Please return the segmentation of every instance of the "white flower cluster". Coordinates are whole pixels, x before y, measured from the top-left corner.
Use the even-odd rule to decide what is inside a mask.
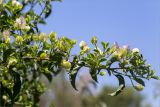
[[[27,25],[26,22],[25,18],[22,16],[18,18],[17,18],[15,22],[15,27],[20,28],[18,29],[22,29],[29,30],[30,28],[31,27]]]
[[[139,53],[141,51],[137,48],[135,48],[131,51],[134,53]]]
[[[19,2],[16,0],[12,0],[12,5],[18,7],[23,7],[23,5]]]
[[[79,45],[82,50],[84,53],[88,53],[90,51],[90,47],[88,46],[86,42],[82,41],[81,41]]]
[[[123,47],[120,47],[116,41],[114,44],[114,46],[116,51],[113,53],[114,57],[116,57],[120,59],[125,57],[127,55],[128,51],[129,50],[130,50],[128,45],[124,45]]]
[[[113,53],[114,56],[120,58],[120,59],[126,56],[127,55],[127,51],[130,50],[129,46],[127,45],[122,46],[124,47],[120,47],[116,41],[114,44],[114,46],[116,51]],[[132,53],[138,53],[141,51],[137,48],[134,48],[132,51]]]
[[[8,30],[4,30],[3,33],[4,38],[5,42],[6,43],[10,43],[10,31]]]

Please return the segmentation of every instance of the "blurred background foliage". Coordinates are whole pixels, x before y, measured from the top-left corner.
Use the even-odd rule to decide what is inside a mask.
[[[117,96],[113,97],[108,95],[108,93],[112,92],[118,87],[110,86],[104,86],[98,93],[96,90],[96,85],[92,79],[91,78],[89,74],[85,73],[78,77],[77,83],[78,89],[78,91],[75,91],[70,84],[65,73],[66,72],[61,72],[53,81],[52,83],[48,83],[47,79],[44,76],[42,79],[43,83],[44,81],[46,85],[46,87],[48,87],[47,91],[42,95],[40,99],[41,99],[40,102],[41,107],[153,107],[145,101],[145,96],[141,94],[142,93],[136,91],[131,87],[124,89],[124,91]]]

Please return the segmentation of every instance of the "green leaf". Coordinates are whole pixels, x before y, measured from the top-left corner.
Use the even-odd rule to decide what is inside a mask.
[[[123,76],[119,75],[115,75],[119,81],[119,87],[115,92],[107,94],[111,96],[117,96],[120,92],[121,94],[121,92],[125,87],[125,82]]]
[[[45,18],[48,18],[52,11],[52,4],[51,6],[50,2],[46,2],[46,7]]]
[[[156,76],[152,76],[151,78],[158,80],[160,80],[160,77]]]
[[[145,86],[145,85],[144,81],[140,78],[134,77],[134,80],[140,84],[144,86]]]
[[[21,84],[20,75],[16,72],[13,71],[14,79],[13,93],[13,100],[19,93],[21,88]]]
[[[70,79],[72,87],[76,90],[77,90],[75,82],[76,82],[76,77],[78,73],[79,70],[81,69],[82,65],[79,65],[76,67],[71,71],[70,70],[71,74],[69,75],[70,77]]]
[[[2,90],[6,92],[10,98],[11,100],[12,98],[12,93],[10,89],[6,87],[3,87],[2,85]]]
[[[90,70],[90,74],[93,80],[97,82],[98,82],[97,78],[97,74],[96,70],[91,68]]]
[[[101,44],[103,46],[103,50],[106,50],[109,45],[109,43],[106,43],[102,41]]]
[[[16,50],[13,49],[8,49],[4,51],[3,57],[3,61],[6,61],[9,56]]]
[[[71,75],[70,73],[70,79],[72,87],[76,90],[77,90],[75,82],[76,82],[76,78],[78,71],[73,71]]]
[[[100,62],[103,62],[107,60],[106,58],[102,58],[101,60],[100,58]]]

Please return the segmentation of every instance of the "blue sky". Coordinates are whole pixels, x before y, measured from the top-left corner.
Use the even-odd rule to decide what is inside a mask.
[[[160,72],[160,0],[65,0],[60,3],[53,3],[53,11],[51,16],[47,20],[47,25],[43,26],[40,26],[41,30],[48,33],[52,31],[56,31],[59,36],[64,35],[70,38],[78,40],[79,42],[84,39],[86,42],[90,42],[90,38],[95,35],[98,37],[99,41],[104,41],[114,43],[112,42],[116,41],[121,45],[129,44],[131,48],[138,47],[143,54],[147,61],[147,62],[151,64],[156,71],[159,76]],[[114,78],[108,79],[108,76],[99,78],[100,83],[99,84],[100,87],[104,85],[110,84],[114,84],[112,80]],[[147,82],[145,90],[142,92],[145,94],[152,94],[151,87],[153,88],[156,81],[150,81],[152,82]],[[78,47],[78,43],[73,52],[77,53]]]

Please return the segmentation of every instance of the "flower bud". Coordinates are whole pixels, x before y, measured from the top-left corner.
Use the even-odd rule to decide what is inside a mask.
[[[33,37],[32,37],[34,41],[38,41],[39,38],[38,35],[33,35]]]
[[[56,32],[52,32],[49,34],[49,38],[51,41],[55,41],[56,40],[56,36],[57,36]]]
[[[144,88],[144,86],[140,84],[137,85],[133,87],[138,91],[142,91]]]
[[[40,56],[40,58],[44,59],[47,58],[47,54],[45,53],[41,53]]]
[[[105,73],[107,72],[103,71],[99,73],[101,74],[99,75],[103,76],[107,74]]]
[[[69,61],[63,60],[62,59],[61,66],[64,67],[66,69],[70,69],[71,67],[71,63]]]
[[[17,36],[16,39],[16,43],[22,44],[23,40],[24,39],[20,36]]]
[[[131,51],[134,53],[139,53],[141,51],[137,48],[135,48]]]
[[[47,37],[45,33],[41,33],[39,37],[39,40],[43,42],[46,42],[47,41]]]
[[[97,45],[97,37],[95,35],[93,38],[92,36],[91,43],[95,45],[96,43]]]
[[[30,29],[30,26],[25,26],[24,30],[25,29],[27,31],[31,30]]]
[[[71,42],[73,45],[77,43],[77,41],[76,40],[72,40]]]

